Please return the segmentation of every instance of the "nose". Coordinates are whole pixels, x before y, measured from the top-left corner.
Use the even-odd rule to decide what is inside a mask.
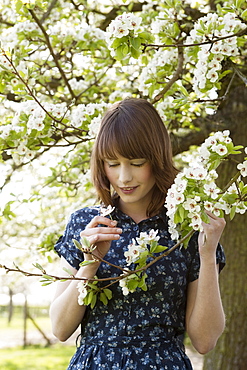
[[[128,165],[122,165],[120,166],[119,179],[122,184],[126,184],[130,182],[131,182],[133,176],[132,175],[132,171],[130,166]]]

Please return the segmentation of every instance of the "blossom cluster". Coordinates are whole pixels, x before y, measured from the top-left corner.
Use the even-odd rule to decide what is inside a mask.
[[[122,294],[126,296],[127,295],[134,292],[139,283],[140,279],[136,274],[129,274],[131,275],[126,274],[122,274],[119,283],[119,285],[122,289]]]
[[[148,258],[155,258],[155,254],[162,252],[167,249],[167,247],[159,245],[158,242],[160,238],[158,235],[158,230],[151,229],[149,232],[141,232],[139,238],[133,239],[127,250],[124,254],[125,255],[127,267],[134,263],[136,266],[135,270],[129,270],[125,268],[123,269],[124,273],[120,276],[119,285],[122,289],[123,296],[133,292],[138,288],[144,290],[148,290],[145,281],[147,274],[142,271],[134,271],[146,265]],[[79,292],[78,301],[80,305],[90,305],[94,305],[97,299],[97,293],[99,296],[100,300],[104,303],[111,298],[111,291],[107,288],[101,288],[97,286],[97,278],[92,283],[88,281],[83,281],[78,284],[78,290]],[[92,251],[96,246],[90,246],[90,242],[86,238],[82,238],[79,244],[78,240],[73,240],[75,246],[81,250],[86,248]],[[111,205],[106,208],[100,208],[100,214],[104,216],[109,216],[114,209]],[[84,266],[94,261],[92,261],[84,261],[79,265]]]
[[[140,90],[146,95],[150,94],[150,90],[149,90],[152,86],[154,82],[152,78],[155,80],[158,72],[163,69],[169,66],[176,64],[178,56],[177,51],[174,47],[170,49],[162,50],[163,49],[158,50],[150,61],[142,70],[138,78]],[[166,78],[170,78],[170,74],[167,70]],[[158,93],[158,91],[154,91],[154,94]],[[162,90],[162,86],[158,88]]]
[[[108,36],[107,41],[112,56],[118,60],[122,60],[126,57],[128,53],[135,58],[138,58],[140,54],[141,39],[139,36],[143,36],[141,24],[142,18],[137,16],[132,13],[123,13],[115,18],[108,27],[107,32]]]
[[[81,280],[77,285],[78,293],[79,291],[78,300],[78,304],[80,305],[84,305],[84,300],[86,297],[88,293],[88,281]]]
[[[121,38],[128,35],[132,32],[136,35],[140,30],[140,26],[142,19],[132,13],[123,13],[115,18],[110,24],[107,31],[108,31],[111,43],[115,38]]]
[[[193,85],[195,92],[199,94],[205,89],[208,83],[214,84],[219,80],[222,67],[222,61],[226,58],[237,55],[239,54],[236,36],[229,37],[239,31],[245,28],[245,24],[238,19],[235,13],[227,12],[223,17],[215,13],[209,13],[205,16],[199,19],[199,20],[191,31],[189,36],[186,40],[186,44],[202,43],[209,42],[208,44],[203,44],[198,47],[197,56],[198,60],[195,66]],[[213,45],[208,41],[213,41]]]
[[[159,236],[157,236],[158,230],[156,230],[156,231],[152,229],[149,233],[143,232],[141,232],[139,237],[135,239],[132,239],[132,243],[130,243],[128,247],[128,251],[124,252],[124,255],[126,259],[127,265],[128,266],[133,263],[135,263],[140,259],[142,255],[149,252],[148,245],[152,245],[154,244],[154,242],[156,246],[159,239]]]
[[[246,191],[247,186],[243,184],[239,175],[237,176],[236,181],[223,191],[216,185],[215,181],[218,176],[216,169],[222,161],[231,154],[238,154],[241,146],[234,146],[229,136],[230,132],[226,130],[222,132],[218,132],[206,139],[199,149],[194,163],[190,167],[186,168],[176,176],[174,183],[168,191],[165,204],[169,218],[169,229],[172,239],[177,240],[180,236],[184,236],[191,229],[202,231],[203,227],[203,222],[208,222],[208,217],[206,212],[209,211],[220,217],[226,214],[244,213],[247,209],[247,204],[238,194],[242,191]],[[238,168],[243,176],[247,175],[246,159],[242,164],[238,164]]]
[[[69,111],[65,103],[55,104],[44,102],[40,104],[33,100],[27,100],[29,101],[18,103],[14,103],[9,107],[5,106],[5,112],[10,109],[10,115],[14,110],[14,115],[11,123],[0,126],[0,139],[5,140],[14,132],[20,135],[14,140],[15,144],[14,148],[8,150],[9,153],[13,158],[16,164],[18,164],[24,159],[28,161],[34,157],[36,151],[28,149],[28,137],[34,129],[42,134],[45,127],[47,117],[53,117],[56,119],[60,120],[66,117],[72,127],[79,128],[86,124],[88,125],[88,137],[94,139],[99,129],[103,113],[109,104],[103,102],[97,103],[81,104],[72,108]],[[26,118],[26,127],[22,123]]]

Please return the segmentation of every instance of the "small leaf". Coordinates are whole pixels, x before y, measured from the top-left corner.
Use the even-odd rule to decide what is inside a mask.
[[[93,295],[90,307],[92,308],[90,309],[93,309],[97,301],[97,296],[95,295]]]
[[[38,263],[36,263],[32,265],[37,268],[43,272],[44,272],[44,268]]]
[[[91,260],[86,260],[82,262],[78,265],[81,266],[87,266],[87,265],[95,263],[97,261]]]
[[[112,291],[110,289],[106,288],[104,289],[103,290],[103,291],[108,299],[108,300],[112,299]]]
[[[153,253],[159,253],[165,251],[167,248],[168,250],[168,247],[160,245],[157,245]]]
[[[236,212],[236,206],[234,206],[231,208],[230,215],[230,216],[231,221],[234,217]]]
[[[134,290],[138,287],[139,283],[139,281],[134,279],[132,279],[128,281],[128,289],[130,290]]]
[[[108,300],[105,294],[103,293],[105,292],[101,292],[100,295],[100,301],[103,302],[104,305],[107,305],[108,301]]]
[[[88,249],[90,249],[91,245],[89,240],[87,239],[89,238],[87,238],[83,236],[82,236],[80,240],[81,244],[84,246]]]
[[[201,212],[201,217],[202,221],[206,223],[207,224],[209,224],[210,221],[208,216],[205,212]]]
[[[136,37],[138,38],[130,38],[130,42],[132,47],[138,51],[139,51],[140,45],[141,47],[141,42],[140,38]]]
[[[76,247],[81,250],[83,249],[80,243],[80,242],[75,239],[72,239],[73,242]]]
[[[63,267],[63,270],[71,276],[73,276],[73,273],[70,269]]]

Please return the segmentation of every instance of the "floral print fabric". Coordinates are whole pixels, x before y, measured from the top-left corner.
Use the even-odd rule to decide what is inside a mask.
[[[106,306],[99,300],[93,310],[88,307],[81,325],[82,331],[79,346],[69,365],[68,370],[81,370],[85,369],[94,370],[147,370],[151,369],[164,370],[175,370],[192,369],[191,363],[185,353],[181,338],[185,331],[185,321],[186,295],[188,283],[198,278],[200,263],[197,242],[197,232],[191,239],[187,249],[179,247],[153,265],[147,270],[148,278],[146,279],[148,291],[139,290],[124,297],[121,287],[117,283],[111,286],[113,297]],[[160,244],[170,248],[175,244],[169,237],[166,212],[165,207],[161,214],[142,221],[138,225],[128,216],[116,208],[112,214],[112,218],[118,221],[118,225],[123,231],[118,241],[113,241],[110,249],[105,259],[114,264],[126,267],[126,261],[124,255],[130,242],[142,232],[148,232],[152,229],[159,230]],[[64,234],[56,244],[55,249],[59,255],[64,257],[74,268],[78,269],[84,255],[75,247],[72,239],[80,240],[80,233],[95,215],[99,214],[100,207],[89,207],[74,212],[71,216]],[[97,273],[98,278],[118,276],[121,271],[103,262]],[[221,270],[225,263],[225,256],[222,248],[219,244],[215,258]],[[106,286],[106,281],[101,283]]]

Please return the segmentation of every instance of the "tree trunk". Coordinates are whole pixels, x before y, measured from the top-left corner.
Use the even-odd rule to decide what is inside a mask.
[[[8,314],[8,324],[10,324],[13,316],[13,291],[10,287],[9,289],[9,299]]]
[[[232,222],[227,218],[227,225],[222,237],[221,242],[224,247],[226,255],[226,267],[222,272],[220,278],[221,295],[226,316],[226,328],[215,349],[205,356],[204,366],[203,370],[247,370],[247,322],[246,318],[247,306],[246,282],[247,280],[247,214],[243,215],[236,215]],[[241,144],[247,147],[247,88],[238,86],[234,90],[226,103],[216,115],[219,115],[220,119],[228,122],[231,128],[231,136],[235,145]],[[219,185],[226,184],[228,179],[232,177],[235,166],[231,163],[227,162],[221,169],[219,180]],[[240,161],[244,158],[238,158]]]

